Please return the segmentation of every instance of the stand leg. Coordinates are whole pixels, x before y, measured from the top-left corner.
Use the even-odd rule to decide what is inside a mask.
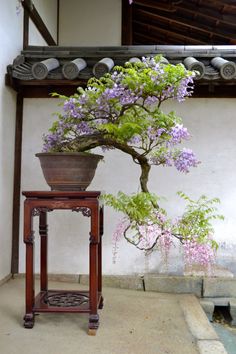
[[[40,283],[41,291],[47,291],[48,289],[48,285],[47,264],[47,245],[48,241],[47,226],[47,212],[43,211],[40,211],[39,220],[39,232],[41,241],[40,260]]]
[[[98,253],[99,231],[100,233],[99,226],[99,214],[98,207],[97,203],[91,210],[91,220],[90,247],[89,245],[90,251],[90,258],[89,281],[89,290],[90,306],[89,325],[89,329],[88,334],[95,335],[96,331],[99,326],[99,316],[97,312],[98,306]]]
[[[103,227],[103,208],[101,208],[99,218],[100,216],[100,241],[98,245],[98,292],[102,293],[102,245]],[[102,309],[103,307],[103,303],[104,301],[103,296],[101,296],[99,304],[99,309]]]
[[[33,328],[34,324],[34,314],[33,310],[34,304],[34,260],[34,233],[32,229],[32,220],[31,209],[29,204],[26,199],[24,206],[24,241],[26,245],[26,313],[24,317],[24,328]]]

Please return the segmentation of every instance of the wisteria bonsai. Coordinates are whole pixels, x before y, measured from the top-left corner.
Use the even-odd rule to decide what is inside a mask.
[[[182,121],[174,112],[165,113],[160,109],[164,101],[175,99],[181,102],[192,94],[194,73],[187,70],[182,64],[172,65],[165,62],[161,56],[156,56],[132,63],[128,62],[122,67],[118,66],[110,73],[99,79],[93,78],[89,80],[86,88],[79,87],[77,93],[69,97],[53,94],[63,99],[63,113],[58,115],[58,120],[54,122],[49,134],[44,137],[44,152],[85,152],[99,146],[104,150],[117,148],[130,156],[135,164],[139,164],[141,171],[139,192],[128,196],[120,191],[117,196],[109,194],[104,196],[105,203],[125,215],[118,225],[114,235],[115,244],[124,236],[127,241],[147,253],[151,252],[156,249],[161,249],[168,252],[176,239],[182,243],[186,262],[207,265],[213,262],[217,244],[213,239],[213,229],[211,221],[222,216],[217,214],[215,204],[219,202],[218,198],[210,199],[202,195],[196,202],[182,192],[177,193],[186,201],[187,205],[182,216],[174,220],[169,219],[165,210],[159,205],[160,199],[148,190],[148,178],[152,166],[172,166],[182,173],[188,173],[191,167],[196,167],[199,162],[193,152],[187,148],[180,148],[179,145],[190,137],[187,128],[183,126]]]

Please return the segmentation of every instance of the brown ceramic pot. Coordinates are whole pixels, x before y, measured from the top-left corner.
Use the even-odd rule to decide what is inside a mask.
[[[66,153],[39,153],[34,156],[39,157],[41,166],[45,179],[47,183],[51,188],[51,190],[67,191],[71,190],[76,191],[80,191],[85,190],[90,184],[95,174],[98,162],[104,157],[96,154],[84,153]]]

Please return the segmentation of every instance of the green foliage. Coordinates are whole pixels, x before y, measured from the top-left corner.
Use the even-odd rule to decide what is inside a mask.
[[[158,202],[159,198],[154,194],[141,192],[130,196],[122,192],[119,192],[116,198],[113,194],[105,194],[103,197],[105,204],[111,206],[116,210],[123,213],[128,216],[130,220],[139,223],[141,223],[148,219],[152,218],[153,212],[155,208],[158,208]]]
[[[119,126],[112,123],[103,124],[100,129],[103,131],[105,131],[110,135],[119,141],[125,141],[125,142],[130,139],[135,135],[138,135],[142,133],[142,128],[139,124],[126,121],[128,122],[122,122],[124,123],[119,125]]]
[[[218,198],[208,199],[204,194],[196,201],[190,198],[183,192],[176,193],[183,199],[185,200],[187,204],[184,212],[178,223],[176,228],[174,232],[182,235],[183,239],[191,239],[191,237],[197,237],[198,241],[202,243],[207,239],[209,235],[213,235],[214,231],[212,224],[212,221],[217,220],[224,220],[224,216],[217,213],[217,209],[215,205],[220,203],[220,200]],[[213,248],[218,248],[217,244],[213,239],[211,242]]]

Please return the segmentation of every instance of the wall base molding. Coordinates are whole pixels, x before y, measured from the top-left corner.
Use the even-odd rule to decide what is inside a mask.
[[[0,280],[0,286],[1,286],[7,282],[12,278],[14,277],[12,276],[14,275],[10,274],[6,276]]]

